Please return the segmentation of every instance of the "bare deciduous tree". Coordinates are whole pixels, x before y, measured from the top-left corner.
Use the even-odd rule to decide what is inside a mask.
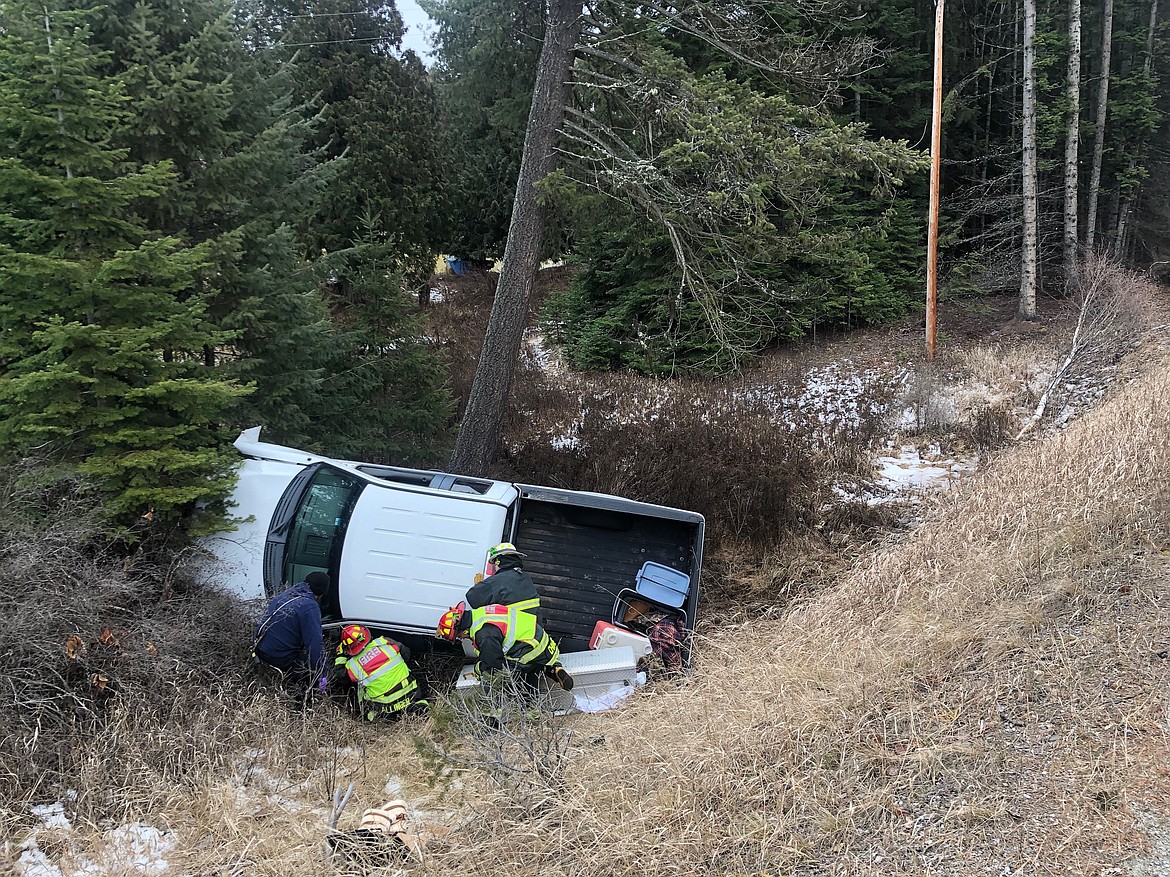
[[[1111,52],[1114,0],[1105,0],[1102,26],[1101,69],[1097,100],[1094,144],[1089,191],[1089,201],[1085,233],[1085,252],[1091,254],[1094,248],[1106,124],[1111,62]]]
[[[1016,436],[1017,441],[1036,427],[1061,387],[1101,372],[1115,363],[1123,352],[1131,347],[1143,328],[1149,325],[1139,290],[1142,285],[1135,276],[1107,258],[1091,257],[1072,279],[1074,290],[1073,300],[1077,309],[1077,321],[1063,358],[1047,384],[1030,418]]]

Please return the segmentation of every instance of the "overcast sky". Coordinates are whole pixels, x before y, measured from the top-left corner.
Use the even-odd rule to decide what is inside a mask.
[[[406,26],[406,31],[402,45],[404,50],[410,49],[415,51],[429,67],[432,60],[430,57],[431,47],[428,41],[433,25],[430,19],[415,0],[397,0],[396,4]]]

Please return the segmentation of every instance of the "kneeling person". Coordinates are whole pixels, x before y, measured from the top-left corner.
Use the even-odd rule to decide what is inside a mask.
[[[440,617],[435,637],[452,642],[463,637],[470,640],[479,659],[475,666],[476,675],[498,673],[508,666],[532,672],[541,672],[568,691],[573,688],[573,679],[561,665],[559,648],[531,613],[514,606],[495,604],[469,609],[463,601]]]
[[[421,698],[421,690],[407,663],[410,653],[406,646],[384,636],[373,638],[369,629],[361,625],[351,624],[343,628],[335,662],[338,676],[343,668],[345,680],[353,685],[357,712],[368,720],[399,717],[408,709],[425,707],[428,703]]]

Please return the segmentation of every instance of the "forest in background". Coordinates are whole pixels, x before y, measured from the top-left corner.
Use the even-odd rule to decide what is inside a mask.
[[[445,351],[425,329],[428,282],[438,253],[489,263],[504,253],[547,9],[495,0],[433,0],[425,6],[438,25],[435,66],[399,49],[404,25],[392,3],[159,0],[38,4],[0,1],[0,453],[9,460],[30,456],[95,485],[115,519],[143,531],[216,526],[231,482],[231,440],[240,428],[263,423],[266,438],[350,458],[424,466],[445,464],[465,400],[450,385]],[[734,372],[762,350],[820,328],[873,324],[914,311],[922,300],[934,6],[921,1],[727,4],[713,0],[666,7],[596,2],[583,9],[554,173],[538,184],[546,225],[541,254],[575,266],[569,286],[550,297],[542,316],[573,366],[667,376]],[[1034,119],[1037,282],[1041,297],[1061,297],[1076,258],[1093,251],[1157,274],[1170,251],[1167,97],[1158,80],[1166,14],[1154,0],[1033,5],[1029,2],[948,5],[945,35],[941,263],[944,295],[1018,294],[1026,261],[1025,127]]]

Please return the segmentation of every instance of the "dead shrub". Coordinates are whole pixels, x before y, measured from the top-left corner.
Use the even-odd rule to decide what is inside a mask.
[[[449,365],[450,389],[457,402],[456,422],[466,407],[490,315],[499,277],[496,272],[484,271],[464,276],[442,275],[431,278],[431,287],[441,293],[443,299],[427,308],[427,321],[430,333],[445,354]],[[569,267],[544,268],[538,272],[530,298],[526,325],[532,325],[534,318],[551,291],[566,288],[574,270]]]
[[[534,800],[552,800],[564,791],[564,775],[577,746],[573,723],[566,716],[557,716],[548,695],[540,694],[529,681],[509,671],[481,679],[481,684],[469,692],[453,692],[437,700],[432,709],[430,734],[416,738],[419,753],[430,766],[436,777],[471,770],[480,772],[491,787],[526,810]]]
[[[568,393],[521,394],[516,403],[540,406],[513,419],[514,430],[506,455],[517,480],[620,495],[648,502],[698,511],[707,518],[710,536],[773,543],[787,533],[815,528],[823,483],[818,477],[823,469],[800,432],[777,429],[774,413],[763,402],[710,395],[665,385],[644,384],[621,375],[592,379],[592,395],[575,399]]]
[[[933,363],[917,362],[910,374],[908,383],[900,401],[903,408],[909,416],[907,419],[913,432],[919,434],[931,434],[950,427],[955,419],[955,412],[937,367]]]
[[[448,361],[450,389],[457,402],[456,418],[461,417],[469,395],[495,292],[498,275],[486,272],[463,277],[447,276],[432,278],[431,286],[441,292],[442,300],[429,307],[427,313],[427,324],[430,333]]]
[[[1105,257],[1095,257],[1081,264],[1078,272],[1069,285],[1076,320],[1060,361],[1044,389],[1031,416],[1015,438],[1020,438],[1038,424],[1048,410],[1083,407],[1105,395],[1104,385],[1109,383],[1124,355],[1137,347],[1144,333],[1152,324],[1152,303],[1160,298],[1160,289],[1146,275],[1130,271]]]
[[[225,595],[188,587],[181,556],[171,563],[142,549],[131,554],[104,539],[97,507],[80,481],[42,480],[15,470],[0,487],[0,607],[6,622],[0,629],[0,649],[6,667],[0,682],[0,814],[15,820],[30,799],[47,796],[54,801],[68,788],[77,812],[91,819],[126,807],[161,781],[181,785],[191,772],[219,762],[243,739],[238,717],[258,693],[241,679],[250,643],[250,624],[239,605]]]
[[[956,436],[965,440],[977,451],[987,451],[1000,449],[1012,441],[1019,421],[1013,411],[1004,404],[975,408],[956,428]]]

